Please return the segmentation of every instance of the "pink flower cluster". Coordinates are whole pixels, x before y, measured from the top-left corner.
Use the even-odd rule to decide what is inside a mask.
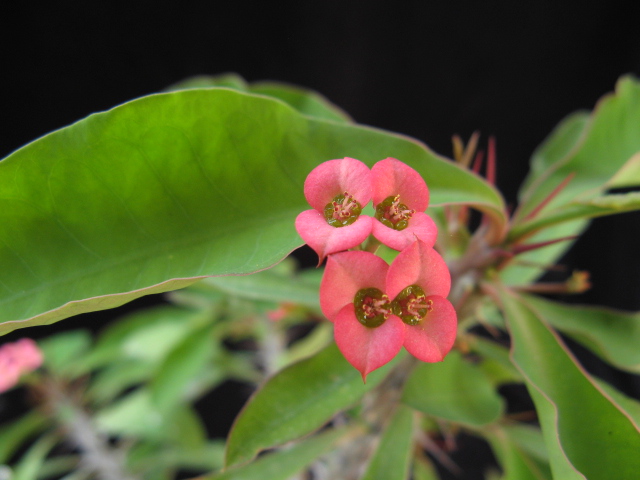
[[[328,256],[327,263],[320,290],[320,302],[323,313],[334,323],[334,334],[338,347],[349,362],[360,371],[364,381],[367,374],[390,361],[403,347],[418,359],[427,362],[441,361],[452,347],[456,337],[457,315],[447,298],[451,283],[449,271],[443,259],[433,248],[437,235],[437,229],[432,219],[424,213],[429,201],[428,188],[419,173],[397,159],[389,158],[376,163],[371,170],[363,163],[350,157],[323,163],[314,169],[305,180],[304,193],[313,209],[302,212],[295,221],[298,234],[317,252],[321,263]],[[372,253],[359,250],[349,251],[368,239],[370,235],[387,246],[400,252],[391,265]],[[376,215],[370,218],[360,212],[372,199]]]
[[[0,393],[10,389],[18,383],[20,376],[36,369],[43,363],[43,357],[41,352],[34,341],[28,338],[24,338],[15,342],[5,344],[0,347]]]

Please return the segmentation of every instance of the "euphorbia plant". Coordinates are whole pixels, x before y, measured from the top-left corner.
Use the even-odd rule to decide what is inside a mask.
[[[512,214],[495,185],[495,142],[488,141],[486,180],[477,175],[483,156],[476,135],[466,144],[455,136],[453,161],[436,155],[417,140],[355,124],[342,111],[314,92],[275,83],[248,84],[237,76],[226,76],[135,100],[37,139],[0,162],[0,215],[4,234],[0,242],[0,332],[48,324],[79,313],[111,308],[148,293],[168,292],[166,305],[119,320],[97,337],[79,330],[40,340],[44,365],[19,379],[10,366],[12,382],[31,390],[38,407],[16,419],[8,408],[0,411],[0,461],[19,478],[207,478],[422,479],[465,475],[451,458],[459,438],[478,437],[492,448],[496,466],[487,479],[632,479],[640,469],[640,403],[582,368],[560,334],[571,338],[620,370],[640,373],[638,314],[564,304],[535,294],[584,292],[589,283],[580,271],[554,284],[535,281],[576,239],[592,217],[640,209],[638,192],[614,190],[640,185],[640,82],[627,77],[592,112],[569,115],[533,155],[531,170]],[[225,443],[208,438],[201,417],[205,395],[230,378],[259,387],[237,417]],[[283,258],[307,242],[326,266],[302,270]],[[534,409],[513,412],[503,385],[525,386]]]

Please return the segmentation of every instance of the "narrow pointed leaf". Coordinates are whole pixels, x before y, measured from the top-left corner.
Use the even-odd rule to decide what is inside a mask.
[[[364,385],[360,373],[346,362],[334,343],[316,355],[299,362],[281,371],[268,380],[254,395],[245,406],[237,418],[229,436],[226,454],[226,465],[231,466],[249,461],[261,450],[280,445],[310,433],[320,428],[337,413],[353,404],[381,381],[395,362],[390,363],[369,375]]]
[[[430,364],[423,363],[416,368],[407,381],[403,392],[402,401],[406,404],[424,413],[444,419],[477,427],[485,425],[495,421],[501,416],[504,406],[501,398],[495,390],[489,377],[477,366],[463,359],[457,351],[451,351],[443,362]]]
[[[578,364],[555,333],[531,310],[516,297],[505,290],[501,290],[500,297],[504,309],[512,339],[512,358],[515,365],[522,371],[537,409],[546,443],[550,451],[551,467],[556,478],[587,478],[591,480],[609,480],[613,471],[620,478],[633,478],[640,469],[640,432],[631,417],[612,401]]]
[[[519,219],[534,207],[557,185],[572,172],[576,174],[568,186],[555,198],[547,208],[562,205],[582,194],[596,196],[607,187],[606,182],[610,179],[635,155],[640,151],[640,81],[632,77],[622,77],[617,84],[615,93],[604,96],[598,103],[586,125],[582,125],[580,114],[561,126],[561,131],[553,139],[561,139],[567,144],[559,151],[565,155],[552,155],[554,161],[538,162],[546,167],[544,172],[531,171],[536,179],[527,183],[529,187],[521,196],[522,205],[519,214]]]
[[[412,456],[413,432],[413,410],[405,406],[400,405],[383,433],[376,450],[369,463],[362,480],[408,480],[409,467]]]
[[[632,314],[600,307],[568,305],[534,296],[527,296],[523,299],[547,322],[562,332],[590,349],[595,353],[618,368],[640,374],[640,313]]]
[[[115,307],[143,295],[186,287],[202,277],[253,273],[271,267],[302,243],[294,228],[295,217],[308,207],[303,194],[304,177],[322,161],[351,155],[370,165],[391,154],[418,170],[429,184],[432,203],[470,203],[496,218],[496,225],[504,225],[503,202],[499,194],[482,180],[433,154],[415,140],[370,128],[306,117],[280,101],[227,89],[189,89],[144,97],[90,117],[34,141],[0,162],[0,265],[0,334],[31,325],[49,324],[78,313]]]

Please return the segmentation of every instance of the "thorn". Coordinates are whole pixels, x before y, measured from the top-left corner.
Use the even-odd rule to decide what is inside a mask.
[[[479,174],[484,157],[484,152],[482,151],[478,151],[475,157],[472,167],[472,171],[477,174]]]
[[[537,216],[539,212],[561,192],[569,183],[573,178],[575,176],[575,172],[572,172],[544,199],[528,214],[525,216],[524,220],[530,220],[536,216]]]
[[[488,153],[487,157],[486,178],[490,184],[495,186],[496,178],[496,158],[495,137],[491,136],[488,141]]]
[[[459,135],[452,135],[453,153],[453,157],[455,161],[462,164],[464,153],[464,147],[462,139]]]
[[[480,133],[476,130],[471,136],[462,156],[460,163],[466,168],[469,168],[473,156],[476,151],[478,143],[480,137]]]
[[[553,244],[565,241],[574,240],[579,236],[575,235],[573,236],[568,236],[559,238],[552,240],[541,242],[529,244],[520,245],[516,245],[512,246],[510,252],[515,255],[545,247]]]

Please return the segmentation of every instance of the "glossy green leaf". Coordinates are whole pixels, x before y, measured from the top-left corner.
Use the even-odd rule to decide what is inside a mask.
[[[535,310],[540,317],[563,333],[582,344],[607,361],[618,368],[640,374],[640,313],[633,314],[600,307],[568,305],[534,296],[527,296],[523,299]]]
[[[424,413],[440,418],[477,427],[496,421],[501,415],[504,407],[502,398],[495,390],[489,377],[477,366],[464,359],[458,351],[451,351],[443,362],[429,364],[425,363],[419,364],[408,379],[403,392],[402,401],[406,404]]]
[[[414,414],[412,409],[405,406],[400,405],[384,431],[375,452],[368,465],[362,480],[407,480],[409,475],[409,468],[412,455]]]
[[[34,141],[0,162],[0,222],[4,226],[0,240],[0,334],[31,325],[49,324],[75,314],[115,307],[142,295],[182,288],[203,277],[254,273],[274,265],[302,243],[294,228],[295,217],[308,207],[303,194],[303,182],[310,170],[325,160],[352,155],[370,165],[387,156],[397,157],[418,170],[430,186],[432,203],[469,203],[488,213],[499,231],[504,223],[503,202],[498,192],[479,178],[436,156],[415,140],[371,128],[316,119],[301,114],[280,101],[226,89],[191,89],[144,97],[90,117]]]
[[[504,308],[512,339],[512,358],[515,365],[522,371],[535,404],[550,455],[551,466],[555,478],[587,478],[591,480],[610,479],[613,471],[620,478],[633,478],[640,469],[640,432],[630,417],[608,397],[577,363],[556,334],[531,310],[508,291],[501,289],[500,298]]]
[[[292,446],[262,456],[255,461],[249,464],[230,468],[219,474],[203,477],[203,480],[287,480],[311,463],[321,455],[331,449],[339,438],[345,434],[345,430],[330,430],[311,437]]]
[[[252,397],[238,416],[230,433],[227,446],[226,461],[227,467],[249,461],[261,450],[286,443],[319,429],[337,413],[353,404],[367,392],[379,384],[400,356],[385,366],[371,373],[367,378],[367,383],[363,384],[361,374],[345,360],[335,344],[331,344],[317,355],[294,364],[271,377]]]

